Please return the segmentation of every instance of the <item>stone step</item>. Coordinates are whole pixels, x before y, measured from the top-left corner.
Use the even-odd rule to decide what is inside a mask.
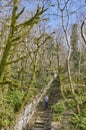
[[[44,130],[44,128],[32,128],[32,130]]]
[[[41,118],[43,119],[38,119],[35,121],[40,122],[44,121],[42,122],[46,121],[45,122],[49,119],[45,118]]]
[[[45,125],[39,124],[34,124],[34,128],[44,128]]]
[[[48,116],[52,114],[51,112],[44,112],[39,115],[47,115]]]
[[[51,112],[51,109],[49,108],[43,108],[45,109],[41,111],[41,113],[46,112]]]
[[[52,116],[51,114],[41,114],[40,117],[42,118],[43,117],[47,117],[45,118],[49,117],[48,118]]]
[[[51,109],[47,109],[49,108],[45,109],[42,111],[41,112],[41,113],[46,112],[48,113],[51,112]]]
[[[42,125],[45,125],[46,121],[37,121],[34,123],[40,125],[38,124]]]
[[[49,112],[45,112],[41,113],[41,115],[51,115],[51,113]]]
[[[50,115],[46,115],[42,114],[41,113],[40,118],[48,118],[52,116]]]

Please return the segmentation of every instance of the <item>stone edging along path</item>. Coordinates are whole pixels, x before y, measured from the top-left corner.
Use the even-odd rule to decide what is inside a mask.
[[[22,129],[26,127],[24,126],[26,126],[28,122],[31,118],[34,113],[36,108],[40,101],[43,97],[47,91],[50,87],[50,86],[53,81],[53,79],[51,79],[49,83],[46,85],[45,89],[41,91],[42,92],[38,94],[34,100],[33,98],[33,101],[29,104],[25,106],[25,108],[24,112],[20,114],[18,120],[17,118],[16,125],[14,126],[14,130],[22,130]],[[56,74],[55,77],[53,78],[56,78]]]

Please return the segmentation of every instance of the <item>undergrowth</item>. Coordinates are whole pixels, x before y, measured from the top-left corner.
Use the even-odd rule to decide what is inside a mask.
[[[30,89],[26,100],[26,103],[24,103],[23,98],[24,100],[25,93],[26,93],[28,89],[28,85],[24,87],[25,86],[18,87],[16,88],[12,86],[14,85],[10,86],[7,83],[5,86],[6,89],[5,90],[3,85],[3,88],[0,88],[0,130],[5,129],[9,130],[11,128],[9,127],[14,127],[16,120],[17,117],[20,112],[22,112],[23,108],[23,106],[24,108],[26,104],[31,102],[34,97],[35,99],[35,97],[39,92],[40,94],[40,90],[45,88],[46,85],[50,79],[50,78],[45,76],[45,79],[44,76],[42,76],[38,78],[37,79],[34,83],[33,86],[34,87]]]
[[[81,84],[77,89],[77,84],[73,83],[77,99],[78,102],[80,107],[80,114],[78,114],[76,110],[76,106],[72,95],[70,90],[69,83],[68,85],[66,81],[66,84],[62,84],[62,88],[64,93],[65,99],[65,100],[62,98],[60,98],[60,99],[57,103],[52,106],[53,117],[53,121],[55,122],[59,122],[61,123],[63,119],[64,122],[65,120],[64,112],[65,113],[67,114],[68,111],[69,113],[70,122],[69,124],[70,125],[70,123],[71,123],[73,130],[86,130],[86,86],[84,85],[82,86]],[[65,127],[71,127],[69,126],[67,126]],[[68,122],[67,118],[66,121]],[[63,125],[64,125],[66,124],[61,124]],[[64,130],[64,128],[62,129]]]

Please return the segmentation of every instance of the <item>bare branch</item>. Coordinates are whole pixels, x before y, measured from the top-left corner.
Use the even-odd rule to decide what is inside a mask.
[[[67,6],[67,5],[70,0],[67,0],[65,3],[63,8],[60,7],[60,3],[59,0],[57,0],[58,6],[60,10],[60,11],[64,11]]]
[[[4,25],[5,26],[9,27],[11,25],[4,24],[6,23],[0,20],[0,23]]]
[[[0,8],[8,7],[13,1],[14,0],[11,0],[11,1],[2,6],[0,6]]]
[[[82,23],[81,28],[81,35],[85,44],[86,44],[86,40],[84,34],[83,30],[84,32],[84,27],[86,20],[86,18],[85,18]]]
[[[18,62],[21,60],[22,60],[28,56],[22,56],[24,57],[20,57],[19,59],[6,63],[5,65],[7,65]]]

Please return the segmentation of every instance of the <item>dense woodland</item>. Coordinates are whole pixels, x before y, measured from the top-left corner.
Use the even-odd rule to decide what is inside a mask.
[[[63,108],[61,114],[65,111],[64,106],[72,111],[73,115],[71,121],[74,126],[74,130],[86,130],[86,0],[61,0],[63,1],[57,0],[18,0],[0,0],[0,129],[5,128],[8,130],[10,129],[10,126],[14,126],[18,113],[20,113],[25,105],[35,96],[44,88],[51,78],[53,73],[56,73],[58,78],[60,82],[61,98],[60,103],[55,104],[53,108],[54,115],[53,120],[55,121],[62,120],[57,118],[59,109]]]

